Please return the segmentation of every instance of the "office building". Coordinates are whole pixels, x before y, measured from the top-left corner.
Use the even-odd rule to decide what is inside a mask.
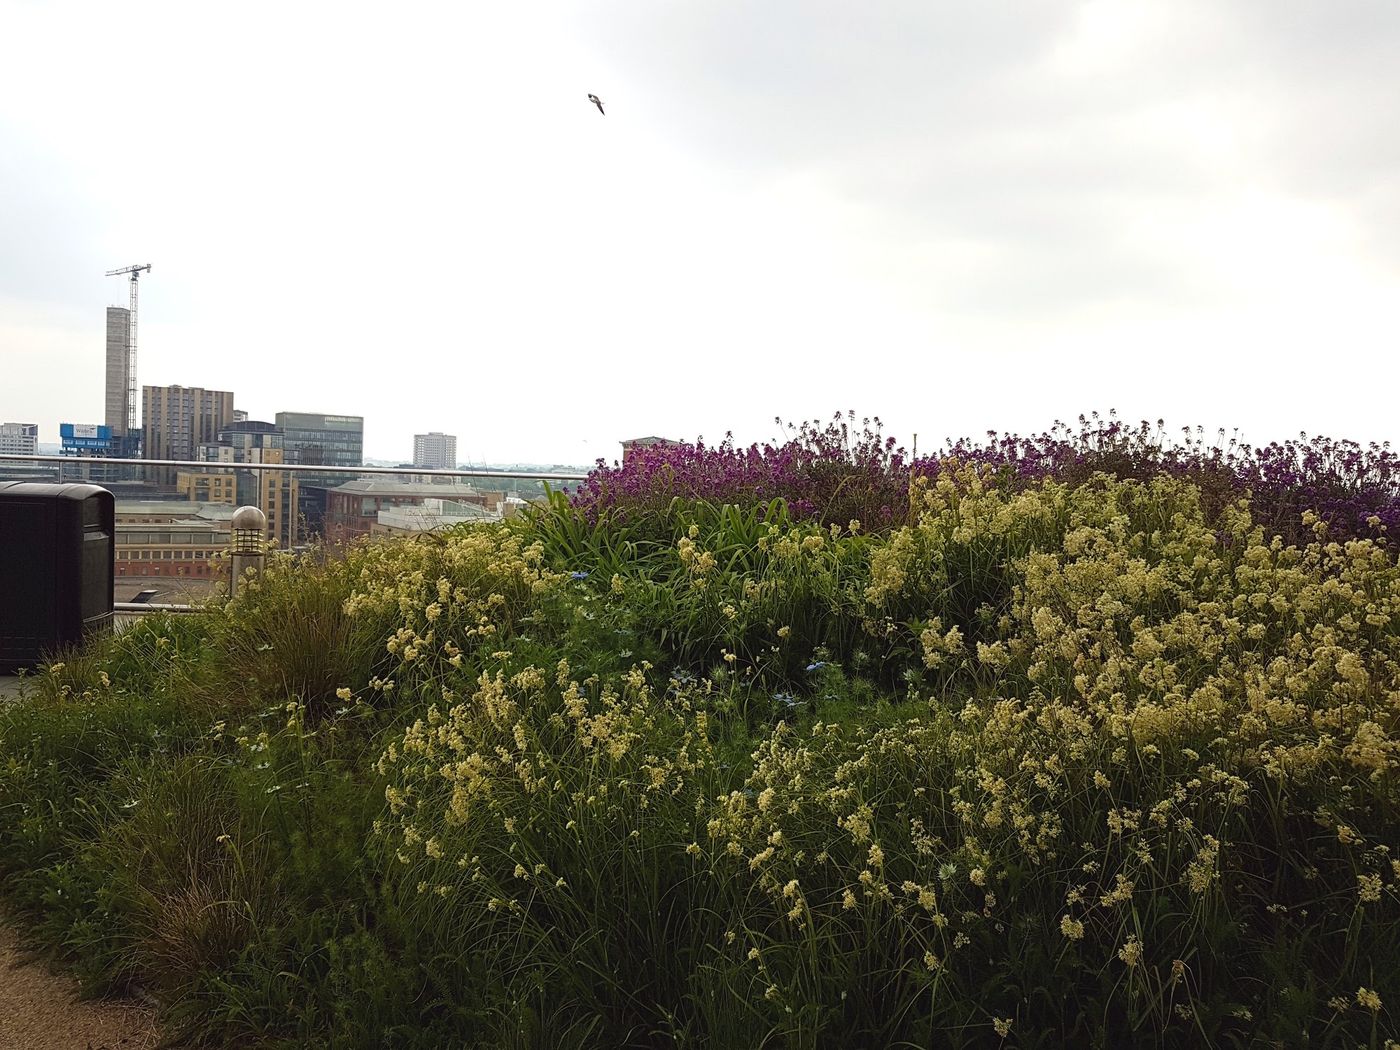
[[[194,387],[175,386],[146,386],[142,387],[143,451],[146,459],[195,460],[200,444],[216,442],[219,430],[233,421],[233,393]],[[172,468],[151,468],[157,478],[165,484],[174,484],[176,471]]]
[[[363,416],[294,412],[278,412],[275,417],[276,425],[282,429],[285,461],[290,464],[354,467],[363,464]],[[298,508],[303,529],[308,534],[320,533],[324,519],[328,491],[352,478],[354,474],[298,472],[297,477],[300,487]]]
[[[456,437],[438,432],[431,432],[427,434],[418,434],[414,436],[413,466],[428,469],[454,469],[456,465]]]
[[[38,424],[6,422],[0,425],[0,456],[11,455],[37,455]]]
[[[342,467],[361,466],[363,461],[363,417],[291,412],[280,412],[276,414],[276,424],[282,431],[286,462],[305,465],[322,465]],[[327,474],[331,485],[343,483],[350,475]],[[313,476],[306,473],[303,482]]]

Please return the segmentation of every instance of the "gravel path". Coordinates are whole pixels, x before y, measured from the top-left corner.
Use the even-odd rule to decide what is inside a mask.
[[[77,981],[51,973],[42,960],[31,958],[19,948],[13,930],[0,925],[0,1046],[6,1050],[149,1050],[157,1045],[159,1035],[152,1011],[136,1004],[77,1000]]]

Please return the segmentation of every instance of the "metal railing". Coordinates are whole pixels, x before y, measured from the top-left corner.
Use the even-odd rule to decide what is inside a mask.
[[[197,611],[197,606],[185,604],[113,602],[112,628],[115,632],[119,632],[147,616],[158,614],[187,615]]]
[[[351,466],[191,460],[135,459],[44,454],[24,455],[0,454],[0,468],[10,464],[32,464],[43,469],[43,475],[9,479],[1,469],[0,480],[30,480],[60,484],[66,481],[84,482],[90,480],[82,474],[124,471],[133,468],[171,468],[179,468],[208,473],[229,474],[240,470],[256,473],[260,490],[262,471],[284,471],[318,476],[345,475],[347,481],[378,475],[418,478],[470,479],[478,481],[581,482],[587,478],[587,473],[574,471],[517,471],[488,469],[437,469],[406,467]],[[114,602],[114,629],[120,630],[143,617],[157,613],[188,614],[197,607],[189,604],[165,603]],[[90,479],[99,485],[138,482],[143,478],[99,478]],[[179,500],[184,498],[171,492],[167,498]],[[453,493],[448,489],[442,495],[449,498]],[[150,577],[153,583],[162,577]]]
[[[434,469],[407,467],[341,466],[310,464],[180,460],[132,459],[42,454],[28,455],[0,455],[0,465],[11,462],[56,464],[57,480],[62,481],[65,467],[108,470],[126,467],[174,467],[193,468],[206,472],[253,471],[277,471],[300,472],[315,475],[344,474],[353,478],[368,474],[538,481],[584,481],[588,475],[584,472],[552,471],[510,471],[485,468],[475,469]]]

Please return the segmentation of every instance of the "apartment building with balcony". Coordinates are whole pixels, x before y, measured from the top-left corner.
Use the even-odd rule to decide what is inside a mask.
[[[216,442],[218,431],[234,421],[233,392],[176,386],[142,386],[143,454],[148,459],[195,460],[200,444]],[[151,468],[154,480],[166,485],[174,485],[176,477],[175,468]]]

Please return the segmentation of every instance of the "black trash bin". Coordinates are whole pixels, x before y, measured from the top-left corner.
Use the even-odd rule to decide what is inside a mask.
[[[81,641],[86,633],[112,626],[115,543],[115,499],[110,491],[92,484],[0,483],[0,674],[34,667],[60,647]]]

